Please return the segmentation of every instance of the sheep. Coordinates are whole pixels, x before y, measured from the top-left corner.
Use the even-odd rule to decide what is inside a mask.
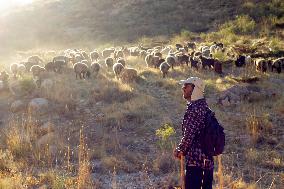
[[[93,77],[97,77],[98,74],[101,66],[99,63],[95,62],[93,62],[90,67],[90,69],[91,73],[95,76]]]
[[[44,66],[46,70],[46,71],[50,72],[48,71],[55,71],[55,67],[53,62],[47,62],[49,63],[45,64],[45,66]]]
[[[153,62],[153,55],[149,54],[145,57],[145,60],[147,67],[150,67],[154,65]]]
[[[90,61],[91,61],[91,59],[85,51],[81,51],[81,55],[83,56],[85,60]]]
[[[126,63],[125,59],[121,58],[120,57],[117,61],[117,63],[121,63],[125,68]]]
[[[174,66],[176,62],[175,57],[171,55],[169,55],[166,57],[166,61],[172,68],[173,70],[174,68]]]
[[[162,54],[168,54],[172,49],[172,48],[168,46],[169,47],[166,47],[163,49],[161,51]]]
[[[91,52],[90,53],[90,57],[92,62],[95,62],[99,60],[99,54],[96,50]]]
[[[153,61],[154,68],[159,68],[159,63],[160,57],[158,56],[153,56],[152,62]]]
[[[194,42],[188,42],[187,44],[187,48],[189,48],[193,50],[196,48],[196,43]]]
[[[105,59],[105,63],[108,68],[112,68],[112,67],[114,63],[114,62],[113,58],[109,57]]]
[[[185,62],[188,67],[189,60],[189,56],[184,54],[179,55],[177,57],[178,61],[182,66]]]
[[[215,67],[214,66],[214,59],[210,58],[205,58],[207,57],[200,56],[201,64],[202,64],[202,68],[205,69],[206,67],[211,68]]]
[[[279,73],[281,73],[282,67],[284,64],[284,58],[279,58],[277,59],[272,61],[271,68],[272,73],[274,70],[274,69]]]
[[[53,58],[52,62],[60,61],[64,61],[66,65],[70,62],[71,58],[71,57],[66,56],[62,55],[58,56],[53,57]]]
[[[162,56],[162,53],[158,52],[156,52],[155,51],[154,56],[158,56],[161,60]]]
[[[240,67],[244,66],[246,62],[245,61],[246,57],[243,55],[239,55],[239,56],[235,62],[236,67]]]
[[[194,51],[192,52],[193,58],[195,57],[198,57],[202,55],[202,52],[198,51]]]
[[[222,70],[222,64],[219,60],[215,60],[214,63],[214,71],[218,74],[222,74],[223,73]]]
[[[206,47],[203,47],[201,52],[203,57],[209,57],[210,55],[210,48],[208,46],[204,46]]]
[[[188,51],[184,48],[179,48],[178,51],[183,54],[186,54],[187,52]]]
[[[122,50],[118,50],[120,51],[115,51],[114,53],[114,57],[115,59],[124,58],[124,54]]]
[[[123,70],[124,68],[124,66],[120,63],[115,63],[113,66],[113,71],[117,79],[119,78],[119,76]]]
[[[105,58],[109,57],[114,53],[115,49],[113,48],[106,48],[108,49],[104,49],[102,52],[102,57]]]
[[[80,61],[82,62],[80,63],[84,63],[88,65],[89,65],[89,61],[85,59]]]
[[[34,62],[32,63],[38,64],[43,63],[43,60],[37,55],[32,55],[34,56],[30,56],[27,61],[30,62]]]
[[[24,64],[18,64],[18,73],[22,78],[24,74],[26,72],[26,68]]]
[[[45,68],[41,66],[37,65],[33,65],[30,70],[30,72],[32,72],[34,79],[36,77],[40,77],[41,73],[45,71]]]
[[[257,59],[255,62],[256,68],[257,71],[266,72],[268,67],[268,64],[266,60],[262,58],[261,59]]]
[[[131,47],[130,50],[130,56],[139,56],[140,49],[137,47]]]
[[[67,65],[65,61],[63,60],[57,60],[53,62],[54,70],[54,72],[58,73],[62,73],[63,67],[66,67]]]
[[[139,57],[143,59],[145,59],[146,55],[147,57],[147,52],[144,50],[140,50],[139,53]]]
[[[214,44],[210,46],[210,52],[213,53],[220,51],[222,51],[224,46],[222,43],[220,43],[214,42]]]
[[[10,70],[11,72],[14,76],[15,79],[17,77],[18,69],[18,64],[16,63],[14,63],[10,65]]]
[[[90,72],[87,64],[86,64],[80,62],[76,63],[75,63],[73,67],[74,71],[76,75],[76,79],[77,79],[78,74],[81,80],[83,76],[84,80],[87,76],[88,79],[90,75]]]
[[[158,64],[157,66],[160,67],[160,66],[164,61],[165,63],[165,59],[159,59]]]
[[[86,58],[82,57],[84,56],[79,53],[77,53],[74,58],[74,62],[76,63],[80,62]]]
[[[166,62],[162,62],[164,63],[161,63],[160,67],[159,67],[163,77],[164,79],[168,73],[169,70],[171,66]]]
[[[26,71],[30,71],[31,67],[35,65],[40,65],[38,63],[30,62],[22,62],[21,64],[25,65],[26,69]]]
[[[124,68],[120,75],[121,81],[125,83],[127,83],[131,82],[136,81],[137,77],[138,77],[138,73],[136,69],[132,68]]]
[[[189,59],[191,64],[191,68],[194,68],[192,67],[196,68],[197,71],[198,69],[198,60],[193,60],[195,59],[190,56]]]
[[[0,74],[0,80],[4,82],[4,83],[8,83],[7,82],[9,78],[9,74],[5,71],[2,71]]]
[[[180,50],[178,49],[182,48],[184,47],[180,44],[175,44],[176,48],[176,50]]]

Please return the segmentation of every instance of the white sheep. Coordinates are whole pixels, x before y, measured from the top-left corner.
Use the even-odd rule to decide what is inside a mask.
[[[154,65],[153,62],[153,55],[149,54],[145,57],[145,60],[147,67],[150,67]]]
[[[164,63],[161,63],[160,67],[159,67],[161,72],[163,76],[164,79],[165,77],[168,73],[169,70],[171,66],[166,62],[162,62]]]
[[[90,55],[91,61],[94,62],[99,60],[99,53],[95,50],[91,52]]]
[[[166,61],[172,68],[173,70],[174,68],[175,63],[176,65],[176,57],[173,55],[169,55],[166,57]]]
[[[124,68],[124,66],[120,63],[115,63],[113,66],[113,71],[117,79],[119,78],[119,76],[123,70]]]
[[[34,56],[30,56],[27,61],[30,62],[37,64],[43,63],[43,60],[37,55],[32,55]]]
[[[21,64],[18,64],[18,73],[22,78],[23,76],[26,71],[26,69],[25,65]]]
[[[45,72],[45,68],[41,66],[37,65],[33,65],[30,69],[30,72],[32,72],[34,79],[36,77],[40,77],[41,73]]]
[[[125,68],[126,63],[125,59],[121,58],[120,57],[117,61],[117,63],[121,63]]]
[[[18,64],[16,63],[14,63],[10,65],[10,70],[14,77],[15,79],[17,77],[18,69]]]
[[[132,68],[124,68],[120,75],[121,81],[125,83],[129,83],[135,81],[136,81],[137,77],[138,77],[138,73],[136,69]]]
[[[98,74],[101,67],[102,66],[98,63],[97,62],[93,62],[90,67],[90,69],[91,73],[95,76],[93,77],[97,77]]]
[[[112,68],[112,67],[114,63],[114,61],[112,57],[109,57],[105,59],[105,63],[108,68]]]
[[[75,63],[73,67],[74,71],[76,75],[76,79],[77,79],[78,74],[81,80],[83,76],[84,80],[87,76],[88,79],[90,76],[90,72],[87,64],[79,62],[77,63]]]

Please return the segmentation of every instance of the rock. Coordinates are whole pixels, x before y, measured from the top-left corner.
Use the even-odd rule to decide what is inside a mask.
[[[47,113],[48,111],[48,109],[49,105],[48,100],[47,100],[43,98],[35,98],[31,100],[28,106],[28,109],[31,114],[42,115]]]
[[[229,97],[224,98],[226,99],[221,100],[221,104],[224,106],[230,106],[231,104],[229,100]]]
[[[23,111],[25,109],[25,105],[22,100],[17,100],[11,104],[11,108],[10,108],[13,113],[20,112],[18,111]]]

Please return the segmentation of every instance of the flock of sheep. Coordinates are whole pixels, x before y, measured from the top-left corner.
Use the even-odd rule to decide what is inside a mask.
[[[53,56],[52,61],[45,63],[38,55],[31,56],[24,62],[10,64],[10,73],[15,77],[23,77],[25,72],[31,72],[34,78],[41,78],[42,73],[49,72],[62,73],[65,68],[72,68],[74,71],[77,78],[83,79],[92,77],[97,77],[102,66],[100,62],[104,61],[105,66],[108,70],[113,72],[117,79],[120,79],[125,82],[130,82],[136,79],[138,73],[136,69],[127,67],[127,60],[129,56],[139,57],[145,61],[145,66],[159,69],[163,78],[167,76],[170,70],[177,66],[184,66],[186,65],[197,70],[201,68],[204,69],[214,70],[218,75],[223,73],[221,61],[212,56],[217,52],[226,53],[228,57],[231,57],[233,62],[235,62],[236,67],[241,67],[245,65],[255,66],[256,70],[264,72],[271,70],[272,72],[276,70],[279,74],[283,68],[284,70],[284,58],[270,59],[259,58],[254,59],[249,55],[237,54],[229,50],[221,43],[214,42],[211,46],[199,46],[198,48],[195,42],[189,42],[184,45],[176,44],[175,47],[169,46],[164,46],[144,47],[140,45],[132,47],[106,48],[100,52],[96,50],[89,53],[85,51],[76,49],[68,49],[58,56]],[[0,80],[5,81],[9,78],[9,74],[5,71],[0,72]]]

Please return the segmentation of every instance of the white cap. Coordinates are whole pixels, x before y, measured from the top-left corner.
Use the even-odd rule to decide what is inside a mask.
[[[204,93],[205,85],[204,83],[200,78],[196,77],[191,77],[184,80],[180,80],[179,84],[183,85],[186,84],[193,84],[195,86],[193,92],[192,91],[191,101],[193,101],[204,98]]]

